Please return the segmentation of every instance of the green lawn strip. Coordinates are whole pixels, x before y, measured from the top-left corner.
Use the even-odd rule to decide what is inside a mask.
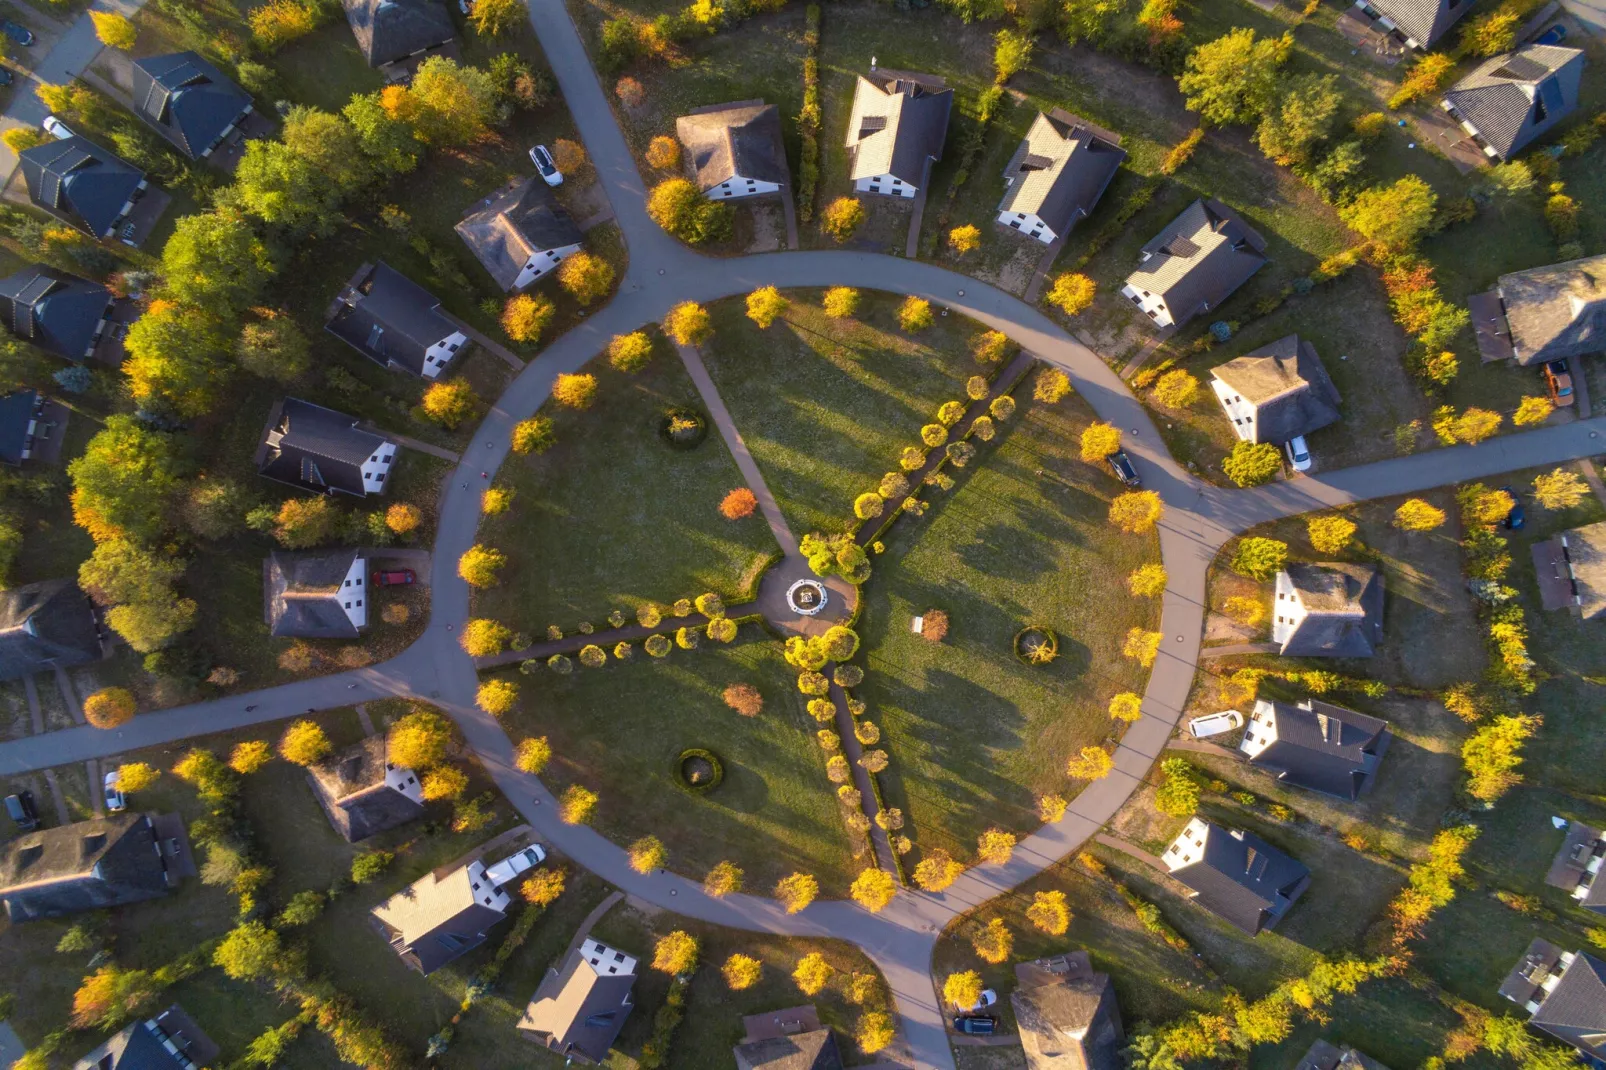
[[[731,647],[704,642],[699,651],[675,651],[664,660],[651,659],[637,646],[633,660],[563,677],[544,668],[529,677],[508,674],[521,685],[521,707],[506,719],[512,737],[546,736],[555,755],[542,778],[557,795],[576,782],[600,794],[593,825],[621,845],[650,834],[659,837],[668,849],[668,868],[700,880],[717,862],[729,859],[745,870],[748,889],[766,895],[779,879],[799,870],[817,875],[824,895],[842,895],[859,867],[850,856],[846,834],[814,734],[818,726],[806,715],[794,671],[783,663],[778,646],[749,624]],[[691,795],[677,784],[676,758],[689,747],[715,751],[724,766],[723,784],[705,795]],[[756,685],[765,699],[764,711],[755,718],[742,718],[721,701],[725,686],[740,682]]]
[[[1249,1070],[1282,1070],[1295,1064],[1318,1038],[1333,1044],[1354,1047],[1386,1066],[1420,1066],[1430,1057],[1440,1055],[1450,1034],[1462,1026],[1461,1019],[1428,993],[1401,979],[1390,978],[1366,982],[1352,995],[1338,995],[1329,1011],[1331,1022],[1301,1021],[1281,1044],[1256,1046],[1248,1055]],[[1505,1064],[1486,1052],[1479,1052],[1456,1064],[1471,1070],[1492,1070]]]
[[[754,577],[753,566],[777,548],[760,514],[732,522],[717,512],[722,497],[745,483],[715,428],[694,450],[674,450],[659,433],[666,411],[678,407],[704,408],[693,383],[669,345],[660,342],[651,365],[633,376],[621,373],[599,359],[586,369],[599,379],[598,399],[591,409],[579,412],[549,404],[544,412],[555,421],[557,444],[544,454],[508,458],[496,480],[516,493],[511,511],[483,522],[480,540],[505,552],[509,562],[497,587],[476,592],[475,614],[496,618],[539,638],[552,623],[570,634],[581,620],[606,629],[605,616],[615,608],[632,615],[645,602],[668,603],[713,589],[733,605]]]
[[[851,509],[855,495],[874,488],[884,473],[897,470],[901,449],[918,443],[920,426],[932,421],[941,402],[964,398],[965,378],[986,371],[969,359],[969,341],[981,328],[962,317],[937,317],[935,325],[912,336],[897,330],[895,315],[898,297],[867,291],[856,320],[831,320],[818,308],[818,292],[797,291],[790,310],[766,332],[746,318],[743,301],[735,299],[711,306],[716,332],[703,349],[708,371],[795,534],[844,531],[853,524]]]
[[[1124,588],[1127,573],[1158,557],[1154,537],[1125,536],[1106,522],[1107,502],[1120,487],[1106,474],[1079,461],[1077,442],[1092,413],[1079,399],[1068,399],[1053,409],[1028,400],[971,472],[954,472],[961,483],[950,499],[939,494],[927,519],[902,529],[876,563],[861,621],[869,672],[860,694],[885,733],[894,762],[883,780],[889,805],[903,808],[916,841],[969,858],[978,834],[994,824],[1020,833],[1036,828],[1035,794],[1077,790],[1064,776],[1064,761],[1083,746],[1100,744],[1115,731],[1106,709],[1115,692],[1141,689],[1147,672],[1119,655],[1128,628],[1154,626],[1157,605],[1131,597]],[[1026,624],[1048,625],[1059,634],[1059,658],[1045,667],[1026,667],[1012,653],[1013,637]],[[949,613],[948,639],[935,645],[910,632],[910,618],[936,607]]]

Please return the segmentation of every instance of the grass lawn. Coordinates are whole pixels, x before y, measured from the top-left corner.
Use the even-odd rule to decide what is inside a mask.
[[[549,402],[544,411],[556,424],[557,444],[543,455],[511,456],[498,474],[498,484],[515,490],[513,509],[483,522],[481,540],[506,552],[509,562],[499,586],[476,593],[475,611],[537,636],[553,623],[569,634],[581,620],[605,629],[604,616],[617,607],[632,616],[638,604],[670,602],[714,589],[733,605],[756,580],[762,565],[778,548],[760,513],[734,522],[721,517],[717,506],[728,491],[745,485],[720,435],[713,427],[695,450],[674,450],[659,433],[666,412],[678,407],[704,408],[696,390],[673,348],[659,339],[652,363],[634,376],[619,372],[600,357],[587,370],[599,377],[598,401],[587,411],[573,411]]]
[[[1029,401],[966,473],[951,496],[938,496],[925,521],[901,528],[876,564],[860,626],[868,656],[868,677],[859,692],[889,741],[892,766],[882,778],[890,805],[903,808],[916,841],[970,858],[977,834],[993,824],[1021,833],[1037,827],[1034,795],[1077,790],[1064,776],[1064,761],[1083,746],[1100,744],[1116,731],[1106,709],[1115,692],[1141,689],[1147,672],[1119,654],[1128,628],[1155,626],[1158,605],[1127,594],[1125,576],[1158,556],[1155,538],[1124,535],[1106,522],[1107,501],[1121,488],[1109,476],[1079,461],[1077,444],[1092,412],[1074,396],[1051,408]],[[1059,658],[1045,667],[1027,667],[1012,654],[1012,637],[1027,624],[1048,625],[1059,635]],[[947,611],[951,623],[946,641],[933,645],[910,632],[910,617],[934,607]]]
[[[796,673],[781,658],[778,645],[750,623],[731,647],[705,645],[695,652],[676,651],[660,662],[637,648],[633,660],[564,677],[543,670],[530,677],[512,676],[521,686],[521,707],[507,718],[513,736],[547,736],[556,755],[543,778],[556,794],[577,782],[601,795],[593,825],[614,841],[625,845],[647,834],[659,836],[669,850],[668,868],[699,879],[719,861],[729,859],[746,871],[748,888],[765,893],[781,878],[799,869],[817,875],[824,895],[842,895],[857,870],[814,732],[818,729],[795,686]],[[707,795],[691,795],[678,786],[673,763],[683,750],[700,747],[715,751],[724,765],[724,783]],[[724,687],[737,681],[756,685],[765,699],[764,711],[752,720],[735,714],[720,699]]]
[[[970,340],[981,328],[961,317],[937,317],[934,326],[910,337],[896,326],[897,296],[866,291],[856,320],[832,320],[820,311],[818,291],[790,292],[792,307],[766,332],[746,317],[744,301],[735,299],[712,305],[716,333],[703,350],[708,370],[791,527],[798,537],[809,531],[837,532],[856,524],[851,511],[855,495],[874,488],[884,472],[896,470],[902,448],[917,443],[921,425],[931,422],[941,402],[964,398],[964,380],[984,370],[968,357]]]

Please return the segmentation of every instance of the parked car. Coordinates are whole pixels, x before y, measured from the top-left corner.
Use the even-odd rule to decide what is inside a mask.
[[[7,796],[4,801],[7,815],[21,832],[31,832],[39,827],[39,817],[30,791],[25,791]]]
[[[547,853],[540,845],[532,845],[497,863],[488,867],[486,871],[487,878],[495,885],[499,887],[513,880],[523,873],[544,861]]]
[[[1567,37],[1567,31],[1565,25],[1557,24],[1536,39],[1534,43],[1538,45],[1558,45]]]
[[[1131,460],[1124,450],[1119,449],[1105,458],[1113,474],[1121,483],[1130,488],[1136,488],[1141,486],[1141,481]]]
[[[967,1014],[973,1014],[997,1003],[998,999],[996,990],[989,988],[983,989],[977,1002],[972,1006],[965,1009]]]
[[[968,1035],[989,1036],[995,1034],[999,1020],[993,1016],[962,1015],[953,1018],[953,1029],[959,1033]]]
[[[1511,495],[1513,506],[1506,516],[1502,521],[1502,525],[1509,530],[1521,529],[1525,523],[1525,513],[1518,493],[1508,484],[1499,489]]]
[[[1576,403],[1567,359],[1561,359],[1547,362],[1543,366],[1543,375],[1550,398],[1558,406],[1569,406]]]
[[[12,20],[0,20],[0,31],[8,38],[25,47],[33,46],[35,37],[31,30]]]
[[[474,4],[474,0],[459,0],[458,6],[461,13],[465,16],[472,14]]]
[[[1312,462],[1311,456],[1306,441],[1303,436],[1297,436],[1285,443],[1285,452],[1293,469],[1299,472],[1304,472],[1310,469]]]
[[[10,86],[14,80],[14,76],[10,69],[0,65],[0,87]]]
[[[1243,714],[1235,710],[1225,710],[1217,713],[1195,717],[1188,722],[1189,732],[1198,740],[1230,731],[1242,726],[1244,722]]]
[[[119,812],[126,809],[126,798],[119,788],[119,770],[111,770],[104,775],[103,786],[106,809],[110,812]]]
[[[75,136],[73,131],[54,115],[44,117],[41,124],[43,129],[57,139],[67,139]]]
[[[556,187],[561,185],[564,179],[548,149],[543,145],[536,145],[529,150],[529,157],[543,179],[549,187]]]
[[[411,585],[416,582],[416,573],[411,569],[377,570],[372,576],[372,583],[376,586],[388,586]]]

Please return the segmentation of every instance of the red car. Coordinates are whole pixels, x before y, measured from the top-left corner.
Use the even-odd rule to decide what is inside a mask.
[[[386,586],[409,585],[416,583],[416,573],[410,569],[395,570],[377,571],[372,575],[372,583],[376,586]]]

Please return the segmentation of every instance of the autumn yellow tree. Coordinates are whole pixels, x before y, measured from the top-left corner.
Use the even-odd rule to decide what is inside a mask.
[[[1107,776],[1113,767],[1113,760],[1109,752],[1100,747],[1089,746],[1081,749],[1079,753],[1067,762],[1067,775],[1075,779],[1088,780],[1099,780]]]
[[[662,867],[667,859],[667,851],[660,839],[655,836],[649,835],[636,840],[629,848],[629,860],[632,869],[641,874],[649,874]]]
[[[695,970],[700,947],[698,939],[681,930],[675,930],[660,938],[655,944],[652,969],[672,975],[685,975]]]
[[[1151,667],[1156,659],[1162,635],[1159,631],[1149,631],[1139,627],[1133,627],[1128,632],[1123,642],[1122,652],[1124,656],[1136,661],[1145,668]]]
[[[1128,589],[1134,597],[1157,597],[1164,593],[1168,580],[1167,572],[1162,564],[1150,563],[1141,566],[1128,576]]]
[[[517,343],[532,344],[536,343],[555,315],[556,307],[550,300],[542,296],[525,293],[516,295],[508,300],[501,315],[501,326],[509,338]]]
[[[476,588],[488,588],[496,585],[500,570],[506,565],[506,557],[500,550],[477,543],[460,557],[457,574],[467,583]]]
[[[537,775],[542,772],[552,757],[552,749],[546,737],[521,739],[515,752],[515,767],[521,772],[532,775]]]
[[[793,973],[794,980],[804,995],[813,996],[825,988],[835,971],[820,952],[811,952],[800,959]]]
[[[1168,408],[1181,409],[1192,403],[1197,396],[1199,383],[1197,378],[1183,369],[1175,368],[1161,375],[1153,387],[1152,396],[1157,403]]]
[[[558,282],[580,305],[587,306],[607,295],[612,287],[615,276],[614,270],[604,259],[582,250],[563,260],[557,271]]]
[[[977,853],[981,862],[992,864],[1003,864],[1009,861],[1016,843],[1016,835],[1002,829],[992,828],[979,835]]]
[[[1033,394],[1035,400],[1047,404],[1055,404],[1071,392],[1071,385],[1067,374],[1058,368],[1043,368],[1035,378]]]
[[[416,708],[391,726],[387,735],[387,760],[400,767],[417,771],[428,768],[444,761],[453,736],[451,723],[444,717],[430,709]]]
[[[125,16],[111,12],[89,11],[97,37],[105,46],[127,52],[133,48],[137,37],[137,31],[133,23]]]
[[[1529,426],[1544,422],[1555,409],[1555,404],[1546,396],[1527,396],[1522,398],[1513,417],[1513,423],[1518,426]]]
[[[1403,503],[1396,509],[1393,522],[1394,526],[1404,531],[1419,532],[1429,531],[1438,528],[1445,522],[1446,516],[1445,512],[1422,499],[1412,498]]]
[[[1037,814],[1040,820],[1046,824],[1056,823],[1063,818],[1068,808],[1068,802],[1063,796],[1056,794],[1046,794],[1037,799]]]
[[[854,317],[861,300],[859,291],[850,287],[838,286],[827,289],[822,300],[822,308],[828,318],[841,319]]]
[[[1058,936],[1062,935],[1067,931],[1071,916],[1065,893],[1057,890],[1036,891],[1032,904],[1026,911],[1027,920],[1040,930],[1051,935]]]
[[[681,155],[680,145],[675,138],[663,135],[659,135],[652,138],[646,153],[646,159],[650,167],[660,170],[672,170],[679,166]]]
[[[751,987],[757,983],[762,974],[762,964],[758,959],[739,953],[733,953],[722,966],[721,973],[731,991],[740,991]]]
[[[391,505],[386,509],[385,520],[387,528],[397,535],[408,536],[420,526],[423,518],[420,510],[411,504],[398,502]]]
[[[817,897],[819,889],[818,882],[812,875],[800,872],[795,872],[777,883],[775,890],[776,899],[782,904],[788,914],[795,914],[807,907]]]
[[[480,618],[470,620],[465,624],[459,640],[464,651],[473,657],[488,657],[501,653],[512,636],[511,630],[494,620]]]
[[[608,351],[610,364],[618,370],[628,373],[632,373],[639,370],[649,362],[652,356],[652,341],[644,331],[636,331],[623,335],[615,336],[610,343]]]
[[[84,698],[83,703],[85,718],[89,724],[100,729],[111,729],[121,726],[133,718],[138,708],[134,694],[125,688],[109,687],[93,692]]]
[[[126,794],[134,794],[153,786],[160,777],[160,771],[147,763],[140,762],[124,763],[117,768],[116,789]]]
[[[972,946],[979,958],[990,964],[997,965],[1007,960],[1013,947],[1013,934],[1001,918],[994,917],[978,932],[972,936]]]
[[[1109,715],[1114,720],[1130,723],[1139,720],[1142,715],[1142,697],[1134,692],[1120,692],[1112,698],[1108,708]]]
[[[743,884],[743,871],[730,861],[721,861],[712,868],[704,879],[704,892],[713,897],[718,898],[741,891]]]
[[[545,907],[556,901],[564,891],[566,880],[564,868],[549,866],[536,870],[520,886],[520,894],[528,902],[538,907]]]
[[[844,196],[836,199],[829,204],[821,215],[821,224],[823,231],[839,243],[846,242],[864,221],[866,213],[862,203],[856,198]]]
[[[498,717],[511,711],[517,705],[518,687],[513,681],[502,679],[493,679],[481,683],[477,689],[476,703],[484,711]]]
[[[493,487],[485,490],[481,497],[481,509],[485,516],[495,516],[507,512],[516,494],[512,489],[500,487]]]
[[[573,784],[568,787],[559,800],[560,818],[565,824],[576,825],[589,823],[599,799],[596,793],[577,784]]]
[[[862,1014],[855,1031],[855,1041],[861,1052],[868,1054],[874,1054],[891,1044],[895,1036],[895,1030],[890,1016],[886,1012],[874,1011]]]
[[[951,229],[948,236],[948,246],[956,256],[962,256],[979,248],[981,241],[981,233],[978,227],[972,224],[964,224]]]
[[[1080,439],[1081,459],[1087,464],[1100,464],[1109,456],[1119,450],[1121,445],[1121,430],[1110,423],[1094,422],[1084,429]]]
[[[421,792],[425,801],[441,801],[458,799],[464,794],[468,785],[467,774],[455,765],[438,765],[424,773],[420,779]]]
[[[914,868],[913,877],[916,884],[923,890],[934,893],[940,892],[952,885],[965,868],[943,848],[933,848],[926,851],[921,860]]]
[[[945,979],[943,986],[943,996],[946,1001],[963,1012],[976,1008],[980,1001],[983,985],[981,975],[973,970],[950,973]]]
[[[1345,517],[1336,515],[1311,517],[1307,522],[1307,531],[1311,544],[1317,552],[1330,555],[1340,553],[1348,547],[1357,529],[1356,524]]]
[[[594,403],[598,388],[598,382],[595,376],[588,373],[561,373],[556,377],[552,390],[552,398],[564,407],[579,410],[587,409]]]
[[[1588,493],[1587,484],[1574,472],[1560,468],[1536,476],[1533,483],[1535,499],[1543,508],[1550,510],[1560,510],[1573,508],[1581,502]]]
[[[419,406],[424,416],[447,429],[454,429],[473,416],[480,406],[479,400],[469,383],[462,378],[434,383],[425,392]]]
[[[308,766],[318,762],[330,753],[332,746],[322,728],[312,720],[302,719],[294,722],[286,730],[281,738],[278,749],[280,756],[295,765]]]
[[[749,294],[746,300],[746,314],[760,329],[767,329],[786,311],[790,303],[774,285],[760,288]]]
[[[1112,500],[1108,514],[1110,522],[1127,533],[1142,534],[1152,530],[1163,514],[1163,505],[1158,493],[1154,491],[1130,491],[1121,494]]]
[[[1078,273],[1063,273],[1055,279],[1046,298],[1048,302],[1070,316],[1078,315],[1092,304],[1096,294],[1096,283],[1086,275]]]
[[[664,324],[664,330],[675,343],[685,346],[701,345],[713,334],[712,319],[705,308],[699,304],[687,301],[677,305],[671,310]]]
[[[863,870],[850,887],[850,896],[858,903],[871,913],[877,913],[889,903],[896,893],[896,882],[891,875],[880,869],[871,867]]]
[[[897,315],[900,326],[904,331],[911,333],[930,327],[933,322],[933,317],[930,301],[910,295],[900,304]]]
[[[538,416],[516,423],[510,437],[511,450],[517,454],[544,453],[555,441],[555,437],[552,420]]]

